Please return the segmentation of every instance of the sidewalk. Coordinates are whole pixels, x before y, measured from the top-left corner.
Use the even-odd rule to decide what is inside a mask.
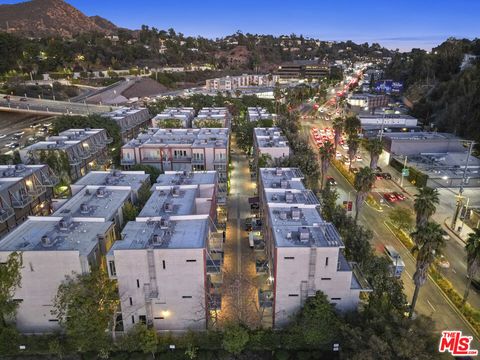
[[[451,217],[448,217],[444,219],[444,224],[447,228],[452,233],[459,239],[463,242],[465,243],[469,236],[469,234],[473,232],[473,229],[466,224],[464,224],[461,220],[457,220],[455,228],[451,228]],[[459,233],[459,228],[461,228],[460,232]]]

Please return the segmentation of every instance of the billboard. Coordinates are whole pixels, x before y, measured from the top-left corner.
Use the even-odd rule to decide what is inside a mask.
[[[391,94],[398,94],[402,92],[403,90],[403,83],[399,81],[387,80],[381,80],[375,82],[375,91],[380,93]]]

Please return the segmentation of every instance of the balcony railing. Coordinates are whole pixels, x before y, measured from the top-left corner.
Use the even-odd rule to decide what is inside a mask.
[[[204,158],[192,158],[192,164],[204,164],[205,161]]]
[[[227,159],[225,158],[215,158],[213,162],[215,164],[227,164]]]
[[[135,160],[135,159],[126,158],[122,158],[120,161],[121,165],[134,165],[136,163]]]
[[[149,156],[145,156],[141,158],[141,161],[144,162],[160,162],[161,160],[161,158],[159,157]]]
[[[19,209],[23,208],[29,204],[32,200],[32,197],[29,195],[22,195],[24,196],[14,197],[12,200],[12,206]]]
[[[106,144],[111,144],[113,142],[113,138],[109,137],[108,137],[102,141]]]
[[[14,215],[14,211],[12,208],[8,207],[6,208],[0,207],[0,223],[2,223],[6,221],[11,217]]]
[[[173,157],[173,161],[190,162],[192,161],[192,158],[187,156],[188,157],[180,156],[176,156],[178,157]]]

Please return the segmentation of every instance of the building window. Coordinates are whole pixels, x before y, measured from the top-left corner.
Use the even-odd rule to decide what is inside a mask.
[[[322,276],[321,280],[331,280],[331,278],[323,278]]]
[[[133,302],[132,297],[129,297],[129,302],[131,307],[133,304]]]
[[[182,296],[182,298],[187,299],[188,297],[188,299],[193,297],[191,296]]]
[[[140,287],[139,279],[136,280],[137,288],[141,288]]]
[[[135,319],[133,314],[131,317],[132,324],[135,324]]]
[[[292,297],[297,297],[300,295],[298,294],[290,294],[287,296]]]
[[[330,258],[326,257],[325,262],[325,263],[326,268],[328,265],[329,259]]]
[[[293,257],[284,257],[285,260],[292,260],[296,258]]]
[[[112,276],[116,276],[116,272],[115,263],[114,261],[109,261],[109,267],[110,273]]]
[[[146,322],[146,315],[139,315],[139,322],[143,324],[146,324],[147,320]]]
[[[165,318],[163,317],[154,317],[155,320],[162,320]]]
[[[341,300],[341,298],[331,298],[332,302],[334,300]]]
[[[162,260],[162,265],[163,269],[166,269],[166,264],[165,260]]]
[[[192,259],[187,259],[186,262],[195,262],[198,260]]]
[[[50,319],[47,321],[52,322],[59,322],[59,320],[57,319]]]

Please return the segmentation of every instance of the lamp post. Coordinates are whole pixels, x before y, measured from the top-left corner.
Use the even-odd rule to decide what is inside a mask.
[[[407,161],[407,157],[405,154],[404,166],[403,164],[402,173],[400,187],[404,188],[403,187],[404,175],[404,170],[406,169]]]
[[[57,100],[55,98],[54,90],[54,86],[52,82],[50,85],[52,89],[52,93],[53,101]]]

